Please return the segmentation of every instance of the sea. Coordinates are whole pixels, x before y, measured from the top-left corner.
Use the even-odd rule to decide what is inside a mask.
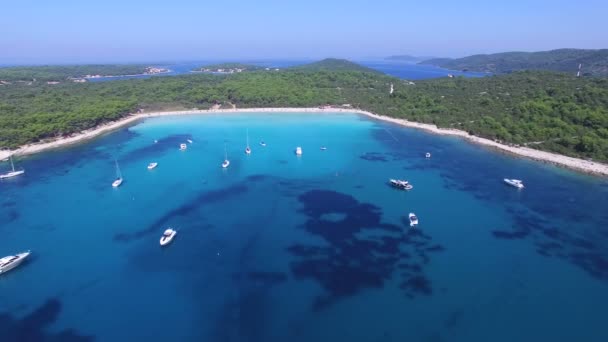
[[[567,341],[608,342],[608,180],[496,152],[455,137],[439,136],[350,113],[233,113],[150,118],[85,143],[16,160],[16,166],[27,171],[21,176],[0,182],[0,254],[4,256],[31,249],[32,255],[20,267],[0,276],[0,341],[250,341],[254,342],[315,341],[389,342],[403,341]],[[406,179],[414,186],[409,192],[389,187],[389,178]],[[169,226],[179,232],[171,244],[161,248],[159,238]],[[522,179],[526,187],[520,190],[503,184],[503,178]],[[118,188],[112,188],[117,162],[125,182]],[[410,228],[408,214],[417,214],[419,227]],[[226,170],[220,166],[226,155],[231,163]],[[158,162],[158,168],[147,170],[149,162]],[[299,145],[304,153],[297,157],[294,151]],[[252,154],[244,154],[248,139]],[[180,143],[187,143],[187,150],[179,151]]]
[[[378,59],[355,60],[356,63],[398,78],[410,80],[419,80],[446,77],[450,74],[455,76],[472,77],[484,77],[492,74],[486,73],[456,70],[450,70],[430,65],[422,65],[408,62]],[[225,62],[217,60],[207,60],[205,61],[171,62],[156,64],[154,66],[168,69],[170,72],[154,75],[140,75],[109,77],[103,77],[88,79],[89,82],[101,82],[128,79],[138,79],[154,77],[174,76],[188,74],[192,74],[192,70],[198,69],[202,66],[207,65]],[[239,61],[239,63],[249,64],[264,67],[281,69],[313,62],[315,60],[249,60]]]

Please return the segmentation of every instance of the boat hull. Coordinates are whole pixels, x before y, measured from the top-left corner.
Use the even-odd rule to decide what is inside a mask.
[[[19,171],[17,171],[9,172],[5,174],[0,175],[0,179],[3,179],[15,177],[21,175],[25,173],[24,169]]]
[[[16,260],[5,266],[0,269],[0,274],[3,274],[17,267],[23,263],[26,259],[29,256],[30,252],[24,252],[26,253],[22,253],[15,255],[19,257],[20,258]]]
[[[160,244],[161,246],[165,246],[171,243],[176,235],[176,233],[178,232],[174,231],[169,236],[165,236],[163,235],[160,239]]]

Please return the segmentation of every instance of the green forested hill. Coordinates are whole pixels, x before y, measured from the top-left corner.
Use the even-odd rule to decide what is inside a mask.
[[[457,59],[439,58],[426,60],[420,63],[434,65],[453,70],[465,70],[496,73],[509,73],[514,71],[527,70],[543,70],[567,72],[573,74],[577,74],[579,63],[582,67],[581,70],[583,75],[604,76],[608,76],[608,49],[593,50],[575,49],[559,49],[557,50],[534,52],[507,52],[503,53],[475,55]]]
[[[297,70],[318,71],[353,71],[368,72],[372,73],[381,74],[381,72],[358,64],[344,59],[329,58],[319,61],[307,64],[295,66],[289,69]]]
[[[0,81],[6,81],[10,82],[19,81],[31,81],[36,80],[41,82],[52,81],[64,81],[70,78],[75,78],[82,77],[86,75],[102,75],[107,76],[126,75],[141,74],[146,71],[146,66],[142,65],[56,65],[52,66],[35,66],[13,67],[0,67]]]
[[[420,81],[413,85],[408,82],[377,73],[326,69],[316,70],[294,68],[276,72],[255,72],[224,75],[197,74],[191,75],[82,84],[65,83],[53,86],[42,84],[17,84],[0,86],[0,148],[15,147],[26,143],[77,132],[123,116],[138,110],[163,110],[193,108],[209,108],[214,104],[235,105],[240,108],[253,107],[307,107],[328,104],[339,105],[348,103],[355,107],[391,116],[465,130],[473,134],[514,144],[526,144],[530,147],[608,162],[608,79],[594,78],[576,78],[569,74],[546,72],[519,72],[506,75],[477,78],[448,78]],[[395,88],[394,94],[388,95],[391,82]]]

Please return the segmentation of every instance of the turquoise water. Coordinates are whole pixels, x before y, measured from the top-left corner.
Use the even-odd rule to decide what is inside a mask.
[[[0,255],[7,255],[31,248],[33,257],[19,268],[0,277],[0,334],[2,341],[341,341],[608,341],[608,183],[602,179],[585,176],[530,161],[508,157],[450,137],[436,136],[351,114],[234,114],[154,118],[85,144],[17,161],[27,170],[25,176],[0,182]],[[385,185],[388,177],[409,179],[415,187],[411,192],[396,191]],[[179,231],[175,241],[165,249],[159,246],[160,235],[169,225]],[[119,162],[125,181],[119,189],[112,189],[115,157]],[[501,184],[504,177],[523,179],[527,186],[522,192]],[[414,211],[420,219],[420,228],[412,231],[407,225],[407,213]],[[249,157],[243,152],[248,128],[253,152]],[[226,146],[231,164],[227,171],[220,168]],[[186,139],[194,140],[185,152],[177,149]],[[149,172],[145,166],[155,160],[160,166]],[[303,157],[294,156],[295,146],[303,146]]]

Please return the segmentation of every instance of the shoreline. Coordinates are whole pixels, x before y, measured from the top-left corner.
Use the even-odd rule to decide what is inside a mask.
[[[125,126],[147,118],[166,116],[225,113],[348,113],[361,114],[371,118],[429,132],[434,134],[456,136],[471,142],[513,155],[551,164],[572,170],[594,175],[608,176],[608,164],[605,164],[524,147],[517,147],[501,144],[489,139],[473,136],[464,131],[453,129],[443,129],[430,124],[418,123],[396,118],[375,114],[367,111],[355,109],[333,108],[237,108],[233,109],[215,109],[154,112],[133,114],[119,120],[112,122],[81,132],[69,137],[47,142],[25,145],[15,150],[0,150],[0,160],[5,160],[11,155],[23,156],[80,143],[111,132]]]

